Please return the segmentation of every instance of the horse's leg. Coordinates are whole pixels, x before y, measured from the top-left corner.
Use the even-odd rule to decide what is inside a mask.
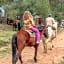
[[[47,53],[47,46],[46,39],[42,39],[43,41],[44,49],[44,53]]]
[[[21,53],[21,52],[18,51],[19,61],[20,59],[21,64],[23,64]]]
[[[16,32],[16,28],[15,26],[15,30]]]
[[[55,31],[55,38],[57,35],[57,28]]]
[[[54,46],[52,41],[55,37],[56,39],[57,32],[56,34],[56,30],[54,30],[52,36],[50,43],[51,43],[51,47],[53,48]]]
[[[47,43],[45,43],[44,48],[44,53],[47,53]]]
[[[15,24],[13,27],[13,31],[15,31]]]
[[[37,55],[38,43],[35,47],[35,52],[34,61],[37,62]]]
[[[14,25],[13,27],[13,32],[14,30]]]
[[[21,63],[22,64],[23,64],[21,53],[25,45],[23,44],[22,44],[18,46],[18,53],[19,59]]]
[[[17,27],[17,31],[19,31],[18,28],[18,24]]]
[[[50,49],[51,51],[53,47],[54,49],[54,46],[52,40],[52,38],[50,42],[51,45]]]
[[[16,26],[16,32],[18,29],[16,24]]]
[[[53,30],[52,37],[52,39],[56,38],[56,30]]]
[[[49,41],[50,43],[50,50],[52,50],[53,45],[52,40],[51,36],[50,38],[49,36],[47,40],[46,41],[46,45]]]
[[[14,31],[16,31],[16,25],[14,25]]]

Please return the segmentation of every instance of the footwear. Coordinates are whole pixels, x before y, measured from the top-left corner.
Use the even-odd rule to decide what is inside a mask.
[[[42,39],[39,41],[42,42]]]
[[[37,43],[41,43],[42,42],[42,38],[41,40],[36,42]]]
[[[41,42],[39,41],[36,42],[37,44]]]

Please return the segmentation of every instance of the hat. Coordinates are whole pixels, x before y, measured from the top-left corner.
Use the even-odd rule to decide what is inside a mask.
[[[53,15],[49,14],[48,13],[48,17],[51,17]]]

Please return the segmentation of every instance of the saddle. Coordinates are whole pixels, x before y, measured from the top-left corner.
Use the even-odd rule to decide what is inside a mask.
[[[36,37],[36,33],[34,31],[30,30],[24,30],[27,31],[29,33],[30,37]]]
[[[34,31],[30,30],[24,30],[27,31],[29,33],[30,37],[36,37],[36,33]],[[43,30],[45,26],[43,25],[39,26],[37,29],[40,31],[38,32],[42,32],[42,30]]]
[[[44,38],[48,38],[48,33],[46,28],[44,27],[46,26],[42,26],[38,27],[38,29],[41,33],[45,28],[45,32],[42,34],[46,37]],[[24,30],[27,31],[29,33],[30,37],[36,37],[36,33],[34,31],[30,30]]]

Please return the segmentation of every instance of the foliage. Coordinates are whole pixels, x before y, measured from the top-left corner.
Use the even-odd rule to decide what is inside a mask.
[[[9,18],[15,19],[15,16],[18,14],[19,10],[20,9],[11,9],[13,10],[8,10],[7,15],[11,17]]]
[[[64,61],[63,61],[59,64],[64,64]]]
[[[45,16],[49,13],[51,12],[49,4],[49,1],[47,0],[27,0],[29,1],[25,0],[19,0],[19,1],[15,3],[15,2],[12,1],[14,0],[0,0],[2,2],[0,2],[2,7],[3,5],[5,9],[6,7],[6,11],[8,15],[12,18],[14,18],[15,15],[20,14],[21,14],[21,18],[25,10],[29,10],[31,13],[37,15],[35,14]]]
[[[5,4],[9,4],[13,1],[11,0],[0,0],[0,6],[4,5]]]
[[[15,32],[13,32],[11,26],[4,25],[4,26],[0,24],[0,47],[6,45],[11,42],[12,36],[14,33],[17,33]]]
[[[64,0],[48,0],[52,3],[50,5],[53,13],[55,14],[58,13],[58,14],[61,13],[60,16],[63,16],[64,16],[63,13],[64,15]],[[63,18],[64,18],[64,17],[63,17]]]
[[[24,7],[25,5],[25,9],[27,9],[31,11],[32,13],[33,15],[34,13],[40,15],[44,15],[42,16],[46,15],[51,12],[48,0],[30,0],[26,1],[28,0],[23,0],[24,5],[23,3]],[[46,4],[45,5],[45,3],[46,3]]]

